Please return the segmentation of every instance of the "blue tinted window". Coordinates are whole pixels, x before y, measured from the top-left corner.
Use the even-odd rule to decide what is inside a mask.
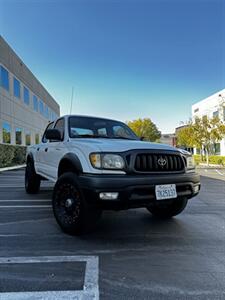
[[[213,118],[218,117],[219,117],[219,111],[214,111],[213,114]]]
[[[11,128],[10,124],[9,124],[5,122],[4,121],[2,130],[3,138],[3,143],[11,143]]]
[[[38,112],[38,100],[36,96],[34,94],[33,96],[33,109]]]
[[[22,129],[20,128],[16,128],[15,132],[15,136],[16,144],[21,145],[22,143]]]
[[[44,105],[42,100],[40,100],[39,103],[39,110],[42,115],[44,115]]]
[[[28,105],[29,105],[29,99],[30,101],[29,96],[29,91],[25,86],[24,89],[24,103]]]
[[[52,112],[52,119],[55,120],[57,119],[57,114],[54,112]]]
[[[25,135],[25,143],[27,146],[31,145],[31,135],[29,131],[27,131]]]
[[[44,114],[47,119],[49,118],[49,110],[47,105],[45,105],[45,110]]]
[[[13,80],[14,84],[14,96],[18,98],[20,98],[20,83],[14,76],[14,82]]]
[[[0,86],[9,91],[9,74],[7,70],[2,66],[0,66]]]

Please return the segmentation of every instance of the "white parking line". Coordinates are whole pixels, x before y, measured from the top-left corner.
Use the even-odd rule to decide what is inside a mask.
[[[21,183],[21,185],[16,184],[18,185],[6,184],[8,185],[1,185],[0,183],[0,188],[19,188],[24,189],[24,187]]]
[[[12,199],[14,200],[8,199],[9,200],[5,199],[4,200],[0,200],[0,202],[29,202],[27,203],[32,202],[49,202],[52,200],[50,199],[22,199],[18,200],[17,198],[16,200]]]
[[[221,172],[217,170],[215,170],[219,175],[223,176],[224,174]]]
[[[3,300],[37,300],[44,299],[53,300],[58,299],[56,300],[66,299],[71,300],[80,299],[78,300],[92,299],[99,300],[99,288],[98,284],[99,270],[99,262],[97,256],[44,256],[42,257],[6,257],[0,258],[0,264],[13,264],[36,263],[49,263],[53,262],[57,263],[68,262],[86,262],[86,266],[84,282],[84,286],[82,291],[71,290],[69,291],[60,291],[28,292],[18,292],[0,293],[0,299]]]
[[[3,208],[45,208],[52,207],[52,205],[0,205],[1,210]]]
[[[52,219],[50,218],[44,218],[42,219],[38,219],[26,220],[11,222],[0,223],[0,226],[5,226],[17,224],[18,226],[18,224],[31,223],[35,223],[47,221]]]

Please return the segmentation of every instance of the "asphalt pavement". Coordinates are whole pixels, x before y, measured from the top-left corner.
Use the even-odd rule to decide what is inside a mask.
[[[161,221],[151,216],[146,209],[141,209],[116,212],[105,212],[95,231],[82,237],[74,237],[64,234],[57,225],[52,214],[51,201],[51,196],[53,185],[49,182],[43,182],[40,193],[36,195],[27,195],[24,190],[24,170],[12,171],[0,173],[0,300],[11,299],[128,299],[225,299],[225,170],[206,170],[202,169],[201,174],[202,189],[198,196],[190,200],[186,209],[183,213],[171,220]]]

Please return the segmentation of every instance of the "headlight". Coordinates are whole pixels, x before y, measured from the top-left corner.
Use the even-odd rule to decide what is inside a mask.
[[[90,155],[90,160],[93,167],[100,169],[114,169],[119,170],[123,169],[125,165],[124,160],[120,155],[114,154],[104,154],[94,153]]]
[[[194,169],[195,168],[195,164],[194,159],[192,156],[188,156],[187,158],[186,156],[187,165],[187,169]]]

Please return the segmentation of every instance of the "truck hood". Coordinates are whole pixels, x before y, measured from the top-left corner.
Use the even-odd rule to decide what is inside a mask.
[[[159,150],[168,150],[173,151],[175,150],[179,152],[179,150],[171,146],[163,144],[157,143],[148,142],[136,140],[109,139],[105,139],[97,138],[99,139],[87,138],[81,138],[77,139],[71,139],[71,142],[75,143],[74,144],[74,146],[79,144],[84,146],[86,145],[90,147],[92,146],[94,147],[96,151],[98,147],[100,151],[105,152],[121,152],[125,151],[141,149],[146,150],[150,149]]]

